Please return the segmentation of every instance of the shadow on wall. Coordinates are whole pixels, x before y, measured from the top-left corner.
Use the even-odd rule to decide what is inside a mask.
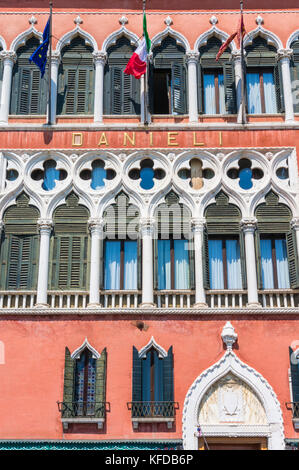
[[[226,0],[226,2],[219,2],[219,0],[201,0],[200,4],[194,0],[184,0],[183,5],[181,0],[172,0],[170,3],[169,0],[147,0],[146,11],[157,10],[164,10],[168,12],[176,10],[180,11],[187,10],[191,10],[200,11],[205,10],[216,11],[221,10],[239,9],[239,1],[235,0]],[[88,11],[90,8],[97,11],[102,10],[111,10],[111,0],[85,0],[83,7],[82,0],[72,0],[70,3],[65,0],[55,0],[54,5],[55,10],[60,9],[64,11],[78,9],[82,11]],[[28,0],[21,2],[18,0],[10,0],[8,9],[7,7],[7,0],[0,0],[0,7],[10,11],[16,8],[19,10],[26,10],[36,8],[39,10],[47,11],[49,7],[49,0]],[[113,11],[119,11],[142,10],[142,0],[127,0],[125,3],[124,0],[113,0]],[[284,3],[280,0],[271,0],[271,10],[278,9],[298,8],[298,0],[284,0]],[[269,0],[246,0],[244,7],[247,9],[269,9]]]

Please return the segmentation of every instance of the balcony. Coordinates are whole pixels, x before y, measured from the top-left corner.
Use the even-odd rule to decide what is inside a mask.
[[[118,291],[114,290],[108,291],[110,290],[104,290],[106,291],[101,291],[100,298],[101,305],[105,308],[137,308],[141,302],[141,291],[137,291],[131,290],[133,291],[126,290]]]
[[[262,306],[262,307],[275,308],[291,308],[298,307],[299,303],[299,290],[291,289],[273,289],[271,290],[259,290],[258,292],[259,296],[259,300]]]
[[[299,430],[299,402],[289,402],[285,404],[287,409],[292,411],[292,419],[294,427],[297,430]]]
[[[167,423],[167,427],[171,429],[175,420],[175,410],[178,409],[178,402],[151,401],[144,401],[138,402],[136,401],[127,403],[128,409],[131,410],[131,417],[134,430],[138,428],[139,423]]]
[[[98,429],[102,429],[105,421],[106,415],[106,411],[110,410],[106,408],[110,405],[106,402],[86,402],[80,401],[68,403],[62,402],[57,401],[58,409],[61,414],[61,421],[62,421],[64,430],[67,430],[70,423],[97,423]]]

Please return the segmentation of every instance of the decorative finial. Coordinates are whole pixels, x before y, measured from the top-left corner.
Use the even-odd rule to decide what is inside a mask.
[[[261,15],[259,15],[255,18],[257,19],[255,20],[257,25],[261,26],[264,22],[264,21]]]
[[[212,25],[216,25],[218,22],[218,20],[216,16],[214,14],[209,20],[209,21]]]
[[[34,25],[37,23],[37,20],[34,16],[33,14],[29,20],[29,24]]]
[[[223,328],[221,335],[223,342],[226,344],[228,352],[229,351],[231,351],[233,345],[237,339],[238,336],[234,329],[234,328],[230,322],[228,320],[227,322]]]
[[[164,22],[168,27],[172,25],[173,23],[173,21],[171,17],[169,16],[167,16],[164,20]]]
[[[74,23],[78,26],[83,23],[83,21],[80,16],[79,14],[74,20]]]
[[[128,22],[128,18],[124,15],[120,18],[119,19],[119,23],[123,26],[125,26]]]

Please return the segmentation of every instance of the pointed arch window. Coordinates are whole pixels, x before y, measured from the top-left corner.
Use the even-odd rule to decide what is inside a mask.
[[[153,50],[153,64],[150,64],[149,71],[150,103],[151,113],[154,114],[178,115],[187,113],[186,82],[185,50],[180,44],[179,46],[174,38],[168,36],[162,40],[160,45],[156,46]]]
[[[17,289],[24,290],[36,289],[38,268],[39,244],[39,237],[37,229],[37,220],[39,216],[39,211],[29,204],[29,197],[23,192],[16,200],[16,204],[8,208],[4,214],[4,231],[2,235],[1,246],[1,274],[0,279],[1,289],[6,290],[13,290]]]
[[[267,44],[267,41],[263,38],[259,36],[253,39],[252,44],[245,47],[246,55],[246,76],[247,98],[247,112],[250,114],[273,114],[283,112],[284,108],[281,71],[281,64],[276,62],[276,57],[277,51],[275,47]]]
[[[136,47],[132,45],[129,39],[124,36],[119,38],[114,45],[109,47],[107,51],[108,60],[105,66],[104,75],[104,115],[136,115],[140,114],[140,81],[131,75],[124,74],[124,70]]]
[[[57,115],[73,114],[93,114],[94,100],[94,64],[92,55],[93,51],[92,47],[85,44],[85,40],[80,36],[76,36],[70,43],[62,49],[61,56],[61,62],[59,67],[58,76]]]
[[[204,257],[205,261],[204,272],[204,276],[206,288],[218,290],[228,289],[232,290],[246,288],[244,242],[243,235],[240,231],[241,212],[235,205],[229,204],[227,195],[221,192],[216,196],[216,203],[209,205],[205,212],[206,222],[206,228],[204,248]]]
[[[158,222],[158,238],[155,242],[155,259],[154,272],[155,288],[159,290],[181,290],[194,288],[194,252],[191,239],[189,240],[191,232],[191,216],[190,212],[183,204],[179,203],[179,198],[174,192],[170,192],[165,198],[165,203],[160,204],[157,208],[155,216]]]
[[[280,289],[295,288],[299,286],[298,265],[296,246],[296,239],[294,231],[290,225],[292,214],[289,208],[285,205],[278,202],[278,197],[272,190],[265,198],[266,202],[258,206],[256,210],[257,225],[256,238],[256,247],[258,263],[257,267],[258,281],[259,288],[264,289]]]
[[[46,81],[47,71],[42,79],[39,68],[33,63],[29,63],[29,58],[32,54],[40,45],[40,41],[36,37],[32,37],[26,41],[25,45],[18,48],[17,53],[17,60],[13,68],[12,88],[11,95],[10,114],[21,115],[35,115],[46,114],[47,98],[47,86]]]
[[[216,56],[222,44],[221,40],[215,37],[208,38],[207,44],[199,48],[198,77],[198,99],[199,113],[208,114],[232,114],[236,113],[235,83],[234,75],[234,69],[230,57],[230,49],[227,49],[222,55],[218,62],[216,62]]]
[[[86,289],[88,282],[88,272],[87,268],[89,256],[90,242],[88,232],[88,225],[89,211],[83,206],[79,204],[78,197],[72,192],[66,199],[66,204],[59,206],[54,212],[53,218],[54,222],[54,232],[51,239],[50,252],[50,265],[49,288],[53,290],[60,289],[68,290],[69,289]]]

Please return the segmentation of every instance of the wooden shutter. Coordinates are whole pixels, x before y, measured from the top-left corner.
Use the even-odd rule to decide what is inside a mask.
[[[194,239],[192,239],[188,242],[189,254],[189,263],[190,283],[190,289],[193,290],[195,289],[195,268],[194,249]]]
[[[247,285],[246,266],[246,260],[245,245],[244,234],[241,230],[240,232],[239,238],[240,248],[240,255],[241,265],[242,285],[243,289],[247,289]]]
[[[95,399],[96,403],[105,402],[106,400],[106,376],[107,358],[107,354],[106,347],[101,353],[100,357],[96,362],[96,384]]]
[[[246,62],[248,67],[274,67],[276,64],[276,56],[277,52],[275,47],[268,44],[266,39],[265,39],[260,36],[258,36],[253,39],[252,43],[245,48],[246,54]]]
[[[255,215],[257,219],[257,226],[260,233],[279,233],[281,234],[289,232],[290,228],[290,222],[292,215],[290,209],[285,205],[278,202],[278,196],[271,190],[265,197],[266,202],[258,206],[255,212]]]
[[[290,230],[286,235],[287,252],[289,272],[290,280],[290,284],[292,288],[298,288],[299,286],[299,277],[298,260],[297,249],[296,238],[294,230]]]
[[[129,203],[129,198],[125,193],[121,192],[115,197],[116,202],[107,208],[103,215],[105,223],[105,233],[106,237],[114,239],[116,237],[121,239],[125,239],[128,237],[131,239],[136,239],[138,235],[139,227],[139,218],[140,216],[138,207]]]
[[[255,245],[256,259],[256,263],[257,283],[257,287],[258,289],[262,289],[263,288],[262,281],[262,275],[261,256],[260,239],[260,235],[258,230],[256,230],[255,233]]]
[[[122,114],[122,76],[123,70],[119,67],[111,67],[111,114]]]
[[[140,290],[142,289],[142,252],[143,248],[142,246],[142,242],[141,238],[138,238],[137,243],[137,289]]]
[[[62,417],[71,417],[72,415],[73,404],[74,394],[74,381],[75,361],[71,357],[69,349],[66,346],[65,351],[65,357],[64,380],[63,401],[65,404],[65,410]]]
[[[153,284],[154,286],[154,290],[157,290],[158,288],[158,240],[155,238],[153,241],[154,246],[153,250],[154,254],[154,267],[153,265],[154,280]]]
[[[227,195],[221,191],[215,198],[217,202],[208,206],[205,212],[205,216],[207,220],[207,225],[208,233],[216,235],[219,234],[226,234],[230,235],[235,234],[239,235],[240,231],[240,227],[241,213],[237,206],[229,204]]]
[[[198,89],[198,110],[199,114],[205,113],[204,112],[203,93],[203,85],[202,68],[200,64],[200,62],[198,62],[197,71]]]
[[[158,223],[158,233],[168,235],[173,234],[180,235],[186,233],[191,233],[191,214],[188,208],[179,202],[179,198],[174,191],[170,191],[165,198],[165,203],[160,204],[157,208],[155,213]]]
[[[138,350],[133,346],[133,361],[132,382],[132,401],[134,402],[138,402],[142,401],[142,359],[140,359],[138,354]]]
[[[173,402],[174,400],[174,387],[173,374],[173,347],[171,346],[168,351],[168,352],[167,356],[163,359],[163,401],[168,402]]]
[[[282,114],[285,110],[284,104],[283,85],[282,78],[281,63],[279,62],[274,68],[274,75],[275,93],[277,108],[277,112]]]
[[[205,228],[203,235],[202,257],[203,261],[203,280],[205,290],[210,288],[209,265],[209,259],[208,238],[208,234],[206,229]]]
[[[171,69],[172,96],[172,104],[173,112],[177,114],[184,114],[186,111],[186,95],[185,72],[185,67],[181,64],[177,64],[173,63]]]
[[[299,366],[298,361],[297,359],[297,364],[292,361],[292,359],[293,351],[291,347],[289,347],[290,367],[291,376],[292,394],[292,401],[295,403],[299,403]]]
[[[224,86],[225,90],[225,104],[226,110],[228,114],[235,114],[236,112],[236,96],[235,81],[234,70],[231,63],[226,63],[223,67]]]
[[[293,100],[294,101],[294,97],[297,102],[297,103],[294,102],[294,111],[295,113],[299,113],[299,38],[296,42],[295,40],[291,45],[291,49],[293,49],[293,57],[292,57],[290,70],[291,72],[291,82],[297,82],[296,86],[292,89],[293,93],[295,93]]]

